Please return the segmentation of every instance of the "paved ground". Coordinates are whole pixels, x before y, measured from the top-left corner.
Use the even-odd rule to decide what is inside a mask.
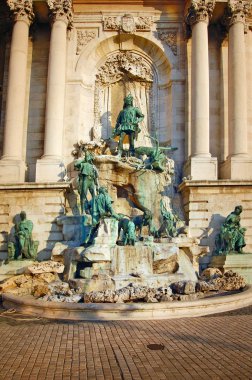
[[[61,380],[128,379],[155,379],[252,379],[252,307],[238,311],[206,317],[162,321],[106,322],[92,323],[84,322],[53,322],[46,320],[38,320],[11,313],[0,313],[0,379]]]

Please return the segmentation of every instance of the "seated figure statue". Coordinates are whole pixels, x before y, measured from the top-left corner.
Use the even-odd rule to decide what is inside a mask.
[[[33,241],[32,236],[33,224],[31,220],[26,220],[26,211],[21,211],[20,216],[20,221],[15,224],[15,243],[11,242],[8,245],[8,251],[9,259],[36,259],[37,255],[38,245],[38,241]]]
[[[236,206],[233,212],[230,213],[221,227],[220,232],[217,236],[215,240],[215,254],[219,255],[223,255],[227,254],[231,252],[243,253],[242,249],[246,246],[244,237],[246,229],[241,227],[240,222],[240,215],[242,211],[242,206]]]
[[[95,236],[95,234],[98,229],[100,220],[103,218],[108,217],[112,217],[118,220],[120,219],[120,216],[115,213],[112,206],[113,201],[112,200],[108,193],[107,189],[105,187],[101,186],[98,191],[98,194],[93,198],[89,204],[90,204],[90,211],[92,218],[92,227],[84,243],[85,244],[91,244]]]

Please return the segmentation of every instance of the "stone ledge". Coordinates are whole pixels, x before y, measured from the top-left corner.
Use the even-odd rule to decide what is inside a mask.
[[[21,190],[48,189],[66,189],[71,187],[71,183],[69,182],[49,182],[39,183],[31,182],[33,183],[23,182],[25,183],[21,183],[3,184],[5,183],[0,184],[0,190],[11,190],[16,189]]]
[[[169,319],[191,317],[195,317],[224,312],[245,307],[252,305],[252,286],[247,286],[244,291],[223,297],[224,296],[218,296],[192,301],[177,301],[151,304],[149,303],[123,304],[77,304],[50,302],[36,300],[30,296],[22,297],[4,293],[2,296],[4,309],[8,309],[13,308],[17,311],[27,315],[38,316],[44,318],[66,320],[98,321],[105,320],[142,320]]]

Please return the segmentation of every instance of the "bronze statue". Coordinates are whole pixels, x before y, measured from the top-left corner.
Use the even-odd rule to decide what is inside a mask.
[[[123,231],[122,242],[123,246],[128,245],[134,246],[135,244],[136,239],[135,226],[134,222],[129,219],[125,218],[122,217],[119,222],[118,225],[118,239],[119,241],[121,229]]]
[[[15,224],[15,243],[9,241],[8,248],[8,253],[9,259],[36,259],[38,247],[38,241],[33,241],[32,236],[33,224],[31,220],[26,220],[26,211],[21,211],[20,216],[20,222]]]
[[[100,187],[98,191],[98,195],[97,195],[93,198],[89,204],[90,209],[92,217],[92,227],[84,243],[85,244],[91,244],[95,236],[95,234],[99,226],[99,223],[102,218],[109,217],[113,217],[118,220],[120,219],[119,215],[117,215],[114,211],[112,207],[112,200],[108,193],[107,189],[104,187]]]
[[[163,220],[163,222],[159,230],[159,235],[161,236],[165,234],[167,237],[172,238],[177,236],[179,234],[178,233],[176,225],[176,216],[170,211],[168,211],[164,204],[162,200],[160,202],[160,209]]]
[[[81,208],[81,212],[87,211],[88,206],[88,202],[87,195],[89,191],[93,199],[97,193],[98,187],[98,173],[97,169],[93,163],[94,157],[92,153],[85,151],[85,157],[76,161],[74,165],[75,169],[79,170],[78,187],[78,191],[80,196]]]
[[[246,245],[244,237],[246,229],[240,226],[240,215],[242,211],[242,206],[236,206],[233,212],[230,213],[221,227],[220,232],[216,237],[215,242],[215,254],[220,255],[224,255],[232,252],[243,253],[243,249]]]
[[[123,149],[123,142],[126,135],[129,137],[129,152],[131,156],[135,155],[134,141],[137,140],[138,134],[141,131],[138,124],[143,120],[144,116],[139,108],[133,106],[133,98],[131,94],[130,94],[124,98],[124,103],[123,110],[121,110],[118,116],[115,128],[113,132],[113,137],[120,136],[119,140],[118,149],[118,156],[121,157]]]

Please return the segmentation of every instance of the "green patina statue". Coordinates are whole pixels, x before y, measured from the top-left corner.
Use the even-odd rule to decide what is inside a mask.
[[[162,200],[160,202],[160,209],[163,220],[163,222],[158,232],[160,237],[164,235],[171,238],[174,237],[178,236],[178,232],[176,224],[177,223],[177,219],[175,215],[170,211],[168,211],[164,204]]]
[[[220,232],[216,237],[215,242],[215,255],[224,255],[235,252],[238,253],[243,253],[243,249],[246,245],[244,237],[246,229],[240,226],[240,215],[242,211],[242,206],[236,206],[233,212],[230,213],[221,227]]]
[[[90,244],[92,243],[95,236],[95,234],[99,226],[99,223],[102,218],[108,217],[112,217],[118,220],[120,219],[120,216],[115,213],[112,207],[112,200],[108,193],[107,189],[104,187],[100,187],[96,196],[92,198],[91,202],[89,202],[90,214],[91,212],[92,220],[92,227],[84,243],[85,244]]]
[[[133,106],[133,98],[131,94],[124,98],[124,103],[123,110],[121,110],[118,116],[115,128],[112,137],[121,136],[119,137],[118,152],[118,156],[121,157],[123,149],[123,142],[126,135],[128,135],[129,139],[129,152],[131,156],[135,155],[134,141],[137,140],[138,134],[141,131],[138,124],[143,120],[144,116],[138,108]]]
[[[9,241],[8,248],[8,256],[9,260],[18,259],[16,260],[23,259],[36,259],[37,255],[38,245],[38,241],[33,241],[32,236],[33,224],[31,220],[27,220],[25,211],[21,211],[20,216],[20,222],[15,224],[15,243]]]
[[[76,161],[74,165],[75,169],[79,171],[78,182],[78,190],[80,197],[81,208],[81,212],[87,211],[88,205],[88,198],[87,200],[88,191],[91,195],[93,199],[97,193],[98,187],[98,173],[97,169],[93,163],[94,157],[92,153],[85,151],[85,157]]]
[[[122,217],[119,222],[118,225],[118,241],[120,237],[121,230],[123,231],[122,242],[122,243],[124,246],[129,245],[134,246],[136,241],[135,225],[134,222],[129,219],[125,218]]]
[[[112,207],[112,200],[108,193],[108,190],[104,187],[100,187],[98,193],[92,200],[91,205],[92,225],[94,226],[98,224],[101,218],[108,217],[115,217],[113,218],[119,219],[119,217],[114,211]]]

